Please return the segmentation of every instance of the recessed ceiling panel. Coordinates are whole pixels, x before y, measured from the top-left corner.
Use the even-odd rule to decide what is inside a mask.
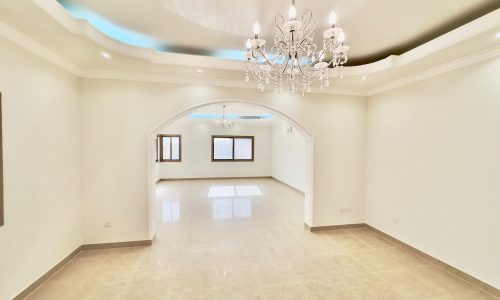
[[[270,42],[274,17],[278,14],[285,15],[291,3],[287,0],[270,1],[266,0],[243,1],[225,0],[145,0],[140,2],[132,0],[58,0],[74,17],[87,20],[104,33],[120,41],[133,45],[156,49],[160,51],[211,56],[241,60],[246,39],[251,36],[251,25],[256,21],[261,22],[264,37]],[[330,1],[318,0],[295,0],[299,14],[307,9],[312,10],[319,36],[327,26],[328,14],[334,9],[338,16],[338,25],[344,28],[347,35],[347,44],[351,45],[350,56],[350,65],[370,63],[394,54],[398,55],[500,7],[500,0],[418,0],[334,0]]]

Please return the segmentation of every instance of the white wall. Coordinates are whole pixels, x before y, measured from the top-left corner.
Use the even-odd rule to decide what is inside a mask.
[[[367,161],[366,222],[371,225],[455,267],[496,287],[500,287],[500,80],[500,58],[492,60],[442,75],[370,98],[367,119]]]
[[[70,253],[82,244],[82,225],[80,187],[80,144],[78,90],[78,79],[4,40],[0,37],[0,88],[3,104],[3,124],[5,225],[0,228],[0,299],[11,299],[18,294]]]
[[[175,134],[180,134],[182,137],[182,162],[164,162],[156,163],[159,168],[159,175],[161,179],[184,178],[236,177],[248,177],[271,176],[271,171],[272,165],[271,158],[272,154],[271,149],[271,126],[255,125],[236,123],[233,128],[222,130],[214,128],[210,125],[209,121],[201,122],[191,121],[193,122],[179,121],[168,126],[162,133]],[[254,136],[254,161],[250,162],[211,162],[211,135],[241,135]]]
[[[365,97],[358,97],[323,94],[312,94],[305,97],[286,94],[276,96],[271,93],[261,93],[256,89],[247,89],[212,87],[136,82],[112,80],[82,79],[81,84],[83,127],[83,147],[84,221],[85,243],[91,243],[149,239],[148,228],[147,142],[149,133],[156,128],[165,120],[195,105],[222,100],[246,100],[271,106],[293,117],[313,134],[315,143],[314,188],[313,226],[363,222],[364,187]],[[353,208],[352,213],[340,214],[339,208],[347,205]],[[108,229],[103,226],[105,221],[111,222],[112,227]]]
[[[306,173],[306,143],[304,138],[300,132],[289,124],[285,122],[281,122],[272,127],[272,176],[277,179],[305,193]],[[290,132],[290,126],[292,129]]]

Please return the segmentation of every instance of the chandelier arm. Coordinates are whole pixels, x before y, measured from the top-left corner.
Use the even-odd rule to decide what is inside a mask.
[[[284,65],[283,69],[278,69],[275,71],[276,75],[273,75],[273,72],[270,72],[269,74],[269,78],[274,80],[278,78],[284,74],[288,68],[288,62],[290,61],[288,57],[287,57],[285,62]]]
[[[304,24],[304,28],[307,28],[308,25],[312,19],[312,12],[311,10],[307,10],[303,13],[302,17],[301,17]],[[308,18],[306,19],[308,20],[304,21],[304,17]],[[305,15],[308,14],[308,16]]]
[[[270,76],[271,79],[275,79],[283,75],[286,71],[288,67],[289,58],[287,56],[286,58],[283,69],[282,69],[278,71],[276,76]]]
[[[279,69],[279,67],[275,65],[277,64],[272,63],[262,51],[259,47],[259,52],[264,59],[267,64],[271,67],[275,69]]]
[[[247,69],[257,81],[259,89],[263,90],[265,85],[269,85],[271,79],[280,91],[284,84],[291,86],[291,94],[296,86],[301,87],[309,92],[312,82],[321,81],[321,87],[329,86],[330,70],[342,65],[346,62],[348,47],[343,45],[342,29],[329,28],[323,34],[323,47],[319,48],[316,39],[315,21],[311,10],[306,10],[298,20],[294,5],[290,9],[289,18],[278,15],[274,18],[273,35],[273,42],[269,53],[266,53],[265,41],[260,40],[257,34],[252,44],[251,53],[246,54],[249,63]],[[254,32],[258,32],[259,27],[257,23],[254,27]],[[292,5],[296,2],[292,0]]]
[[[328,41],[330,42],[318,53],[318,58],[310,64],[313,65],[317,63],[322,60],[322,57],[326,52],[330,45],[331,45],[332,41]]]
[[[310,73],[316,73],[320,70],[315,69],[308,64],[304,65],[302,65],[300,64],[300,60],[298,60],[298,63],[299,69],[302,74],[303,75],[309,78],[312,78],[317,75],[313,74]]]
[[[284,36],[285,34],[283,30],[279,24],[280,22],[279,23],[278,18],[282,18],[281,19],[283,23],[284,19],[283,16],[279,15],[278,14],[275,18],[275,25],[280,31]]]

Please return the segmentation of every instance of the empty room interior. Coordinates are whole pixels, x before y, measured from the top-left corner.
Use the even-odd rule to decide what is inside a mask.
[[[276,0],[272,1],[196,0],[1,0],[0,5],[0,300],[159,299],[367,299],[465,300],[500,299],[500,0]]]

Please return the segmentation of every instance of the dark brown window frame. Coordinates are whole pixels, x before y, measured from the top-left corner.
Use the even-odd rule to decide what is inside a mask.
[[[212,135],[211,140],[212,145],[211,146],[211,158],[212,162],[253,162],[254,160],[255,141],[255,137],[253,136],[245,136],[225,135]],[[214,149],[215,145],[214,142],[215,138],[232,138],[233,140],[233,149],[232,154],[233,152],[233,158],[231,159],[215,159],[214,156]],[[251,139],[252,143],[252,148],[251,159],[235,159],[234,156],[235,150],[235,146],[234,139],[238,139],[236,138],[247,139]]]
[[[159,134],[157,137],[157,145],[156,149],[157,155],[157,162],[182,162],[182,136],[178,134]],[[171,137],[169,138],[175,137],[179,138],[179,159],[163,159],[163,138],[165,138],[166,137]],[[172,158],[172,141],[170,144],[170,152]]]

